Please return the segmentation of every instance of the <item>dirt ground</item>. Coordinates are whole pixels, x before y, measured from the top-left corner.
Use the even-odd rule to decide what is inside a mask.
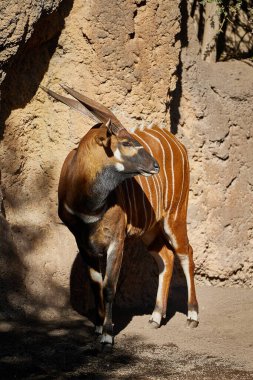
[[[190,329],[186,328],[185,306],[183,305],[182,288],[175,288],[170,299],[170,310],[168,320],[159,330],[151,329],[148,323],[148,317],[147,310],[143,312],[115,309],[115,330],[116,336],[113,354],[99,354],[95,349],[91,322],[86,318],[82,318],[76,314],[71,315],[68,320],[49,323],[0,321],[0,379],[94,379],[98,380],[115,379],[136,379],[141,380],[152,379],[191,380],[198,379],[243,380],[253,379],[253,289],[198,287],[198,295],[200,306],[200,323],[198,329]]]

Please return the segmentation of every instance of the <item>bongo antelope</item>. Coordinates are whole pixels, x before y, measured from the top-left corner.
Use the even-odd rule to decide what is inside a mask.
[[[98,123],[82,138],[78,147],[70,152],[63,165],[59,183],[59,216],[75,237],[80,253],[88,267],[97,309],[97,315],[95,331],[100,335],[100,344],[103,349],[111,349],[113,341],[112,306],[122,261],[125,238],[134,236],[141,238],[156,261],[159,269],[159,282],[155,307],[149,322],[155,327],[159,327],[166,313],[168,294],[173,269],[174,253],[179,257],[186,278],[188,290],[188,325],[196,328],[198,324],[198,305],[195,292],[193,252],[188,240],[186,222],[189,187],[189,169],[186,149],[170,132],[155,125],[149,128],[137,129],[131,133],[126,130],[112,112],[100,104],[64,85],[63,87],[73,98],[65,97],[45,88],[42,88],[50,95],[71,107],[91,117]],[[103,258],[107,259],[103,270]]]

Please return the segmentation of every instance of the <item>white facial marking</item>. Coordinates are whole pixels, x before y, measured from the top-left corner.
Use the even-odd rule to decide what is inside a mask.
[[[141,146],[135,146],[136,151],[137,150],[139,150],[143,149],[143,150],[145,149]]]
[[[117,148],[114,153],[114,157],[119,161],[122,162],[123,160],[123,159],[120,152],[118,148]]]
[[[102,277],[101,273],[98,272],[91,268],[89,268],[89,272],[91,277],[93,281],[98,283],[102,283]]]
[[[124,171],[124,169],[125,169],[123,164],[117,162],[115,165],[116,170],[120,172]]]

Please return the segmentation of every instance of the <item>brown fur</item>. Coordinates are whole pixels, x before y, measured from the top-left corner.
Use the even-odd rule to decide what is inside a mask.
[[[150,320],[153,325],[159,326],[166,313],[169,288],[171,279],[175,253],[179,257],[186,277],[188,288],[188,323],[194,327],[198,325],[198,305],[195,293],[193,252],[188,240],[186,223],[189,188],[189,167],[186,149],[175,137],[166,130],[156,126],[142,130],[137,130],[131,135],[123,127],[115,116],[108,109],[65,86],[65,90],[78,100],[66,98],[46,89],[50,95],[83,113],[90,112],[103,123],[94,127],[83,137],[78,147],[67,156],[62,169],[59,185],[59,216],[74,235],[82,257],[88,266],[97,306],[97,323],[101,337],[100,342],[103,347],[112,346],[112,306],[121,265],[125,240],[127,236],[140,236],[156,260],[159,270],[159,284],[155,308]],[[103,257],[107,261],[103,272]],[[144,175],[156,174],[145,178]],[[101,272],[104,276],[102,281]]]

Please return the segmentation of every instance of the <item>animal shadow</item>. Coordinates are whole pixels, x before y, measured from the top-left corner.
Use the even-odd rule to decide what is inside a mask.
[[[135,240],[128,243],[124,252],[124,256],[113,307],[114,334],[116,335],[126,327],[131,321],[134,316],[151,314],[154,308],[158,284],[158,268],[153,258],[147,251],[141,242]],[[72,266],[70,281],[70,299],[73,309],[82,315],[88,318],[91,322],[95,323],[95,306],[87,268],[84,264],[80,254],[77,255]],[[163,324],[167,324],[175,315],[177,312],[182,313],[187,315],[187,291],[186,282],[180,265],[176,257],[169,295],[166,318],[163,320]]]

